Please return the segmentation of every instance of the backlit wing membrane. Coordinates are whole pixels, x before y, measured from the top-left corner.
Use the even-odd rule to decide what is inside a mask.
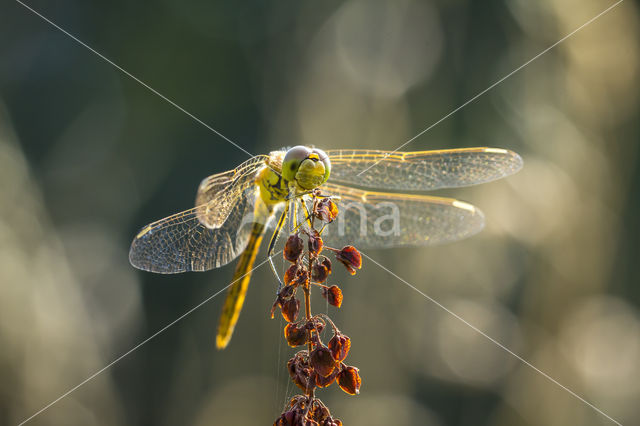
[[[237,257],[245,248],[249,240],[255,203],[258,189],[254,186],[245,190],[235,197],[235,203],[230,209],[223,224],[215,229],[205,225],[200,218],[208,217],[212,201],[194,208],[168,217],[153,223],[142,229],[133,241],[129,256],[131,264],[137,268],[156,273],[175,273],[189,271],[204,271],[225,265]]]
[[[346,183],[364,187],[398,190],[427,191],[436,189],[468,186],[496,180],[517,172],[522,166],[522,160],[518,154],[508,150],[493,148],[469,148],[413,152],[399,152],[372,150],[326,150],[332,164],[330,182]]]
[[[333,165],[329,182],[321,186],[322,192],[342,198],[338,202],[340,213],[335,223],[325,229],[323,237],[328,246],[339,247],[350,244],[363,248],[378,248],[431,245],[459,240],[470,236],[482,230],[484,219],[482,213],[475,207],[457,200],[423,195],[377,192],[358,189],[336,183],[383,189],[422,191],[479,184],[507,176],[519,170],[523,162],[517,154],[507,150],[491,148],[459,149],[402,153],[387,151],[365,150],[332,150],[327,152]],[[222,266],[236,258],[248,244],[253,220],[270,220],[270,218],[253,218],[259,190],[256,181],[258,171],[269,163],[270,157],[262,155],[251,158],[233,170],[208,177],[200,184],[196,199],[197,207],[155,222],[142,229],[133,241],[130,252],[130,260],[133,265],[144,270],[162,273],[174,273],[188,271],[202,271]],[[282,210],[280,206],[274,206],[276,211]]]
[[[404,246],[423,246],[455,241],[468,237],[480,231],[484,224],[484,217],[481,211],[469,204],[453,199],[429,196],[373,192],[327,183],[320,188],[324,194],[342,197],[337,202],[340,213],[333,223],[326,227],[322,235],[326,245],[337,248],[347,245],[353,245],[359,248],[386,248]]]
[[[268,156],[260,155],[251,158],[233,170],[213,175],[204,179],[199,186],[196,198],[196,206],[203,206],[197,210],[198,216],[203,224],[208,227],[214,229],[221,227],[225,224],[228,216],[234,207],[247,189],[255,186],[256,173],[264,166]]]

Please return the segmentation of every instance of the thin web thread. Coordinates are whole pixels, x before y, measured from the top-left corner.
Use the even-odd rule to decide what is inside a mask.
[[[283,323],[283,319],[281,315],[280,318],[277,336],[278,346],[278,352],[276,368],[276,393],[275,391],[276,399],[276,404],[279,399],[280,383],[280,373],[281,371],[280,364],[282,356],[282,344],[280,340],[280,336],[279,330],[283,329],[282,325]]]
[[[453,110],[431,125],[423,130],[413,137],[392,151],[388,153],[368,167],[361,171],[357,176],[359,176],[374,167],[389,156],[395,153],[445,120],[501,83],[548,52],[549,51],[569,38],[623,2],[623,0],[620,0],[609,7],[574,30],[570,33],[535,56],[476,95],[458,107]]]
[[[228,142],[251,157],[252,154],[188,111],[112,61],[20,0],[15,1],[21,5],[120,71],[138,83]],[[196,310],[221,293],[243,277],[265,264],[267,259],[238,279],[206,299],[125,353],[72,388],[31,416],[20,423],[19,426],[23,425],[73,392],[172,326]],[[450,314],[506,351],[534,370],[613,422],[619,425],[621,424],[586,400],[498,342],[429,296],[419,290],[365,254],[361,253],[367,258],[386,271]],[[388,155],[396,152],[484,94],[579,31],[620,4],[624,0],[620,0],[528,61],[437,121],[397,148]],[[358,174],[360,175],[379,163],[380,160]],[[287,385],[287,394],[289,390]]]
[[[31,420],[61,400],[73,392],[99,375],[103,372],[135,351],[186,317],[217,296],[237,282],[257,269],[267,263],[268,259],[263,261],[252,269],[214,294],[208,297],[204,300],[144,340],[102,368],[94,373],[78,384],[70,389],[35,413],[21,422],[18,426],[23,425]]]
[[[291,381],[287,379],[287,384],[284,389],[282,407],[280,413],[284,412],[290,399],[290,392]],[[278,349],[279,347],[277,368],[278,374],[277,373],[278,386],[279,384],[281,366],[280,368],[281,353],[283,344],[278,337]],[[284,276],[287,266],[284,257],[281,257],[281,274]],[[281,314],[280,317],[280,325],[279,330],[283,330],[283,324],[284,320]],[[276,398],[279,398],[278,394]]]
[[[502,349],[544,377],[564,390],[614,423],[621,426],[621,424],[610,416],[594,405],[535,366],[520,356],[498,341],[470,323],[463,318],[417,288],[399,276],[391,271],[369,256],[362,252],[362,255],[382,269],[445,311],[478,333],[489,340]]]
[[[24,7],[51,25],[105,61],[135,81],[179,110],[220,137],[228,142],[251,157],[253,157],[253,155],[236,143],[205,122],[200,119],[182,107],[147,84],[120,66],[73,35],[31,7],[19,0],[15,1]]]

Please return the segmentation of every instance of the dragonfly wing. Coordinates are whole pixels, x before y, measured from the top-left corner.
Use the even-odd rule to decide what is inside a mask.
[[[484,218],[482,212],[472,205],[454,199],[419,195],[385,193],[368,191],[327,183],[321,187],[323,193],[341,197],[338,201],[339,214],[335,221],[326,227],[322,235],[325,244],[332,247],[340,248],[346,245],[353,245],[359,248],[385,248],[407,246],[426,246],[459,240],[475,234],[483,228]]]
[[[173,215],[153,223],[142,229],[132,243],[129,258],[132,265],[143,270],[159,273],[175,273],[189,271],[204,271],[225,265],[237,257],[246,247],[250,237],[252,223],[256,220],[253,216],[258,189],[254,186],[245,190],[236,200],[223,224],[215,229],[204,224],[200,218],[207,216],[210,203]]]
[[[399,152],[372,150],[327,150],[332,166],[330,182],[346,183],[364,187],[403,190],[427,191],[442,188],[460,187],[484,183],[505,177],[518,171],[522,166],[522,158],[517,154],[508,150],[493,148],[468,148],[414,152]]]
[[[199,186],[196,198],[196,206],[204,206],[197,211],[203,225],[213,229],[223,226],[232,210],[244,193],[255,185],[257,173],[265,164],[268,156],[260,155],[251,158],[240,165],[236,169],[210,176],[204,179]]]

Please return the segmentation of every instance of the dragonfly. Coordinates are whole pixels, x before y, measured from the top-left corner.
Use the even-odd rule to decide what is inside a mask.
[[[216,340],[217,349],[223,349],[228,345],[239,317],[245,299],[253,268],[262,240],[271,224],[278,222],[269,244],[267,256],[271,259],[276,238],[287,222],[292,230],[298,213],[294,203],[317,191],[335,198],[339,206],[337,225],[326,227],[322,237],[325,244],[334,247],[353,245],[361,249],[428,246],[460,240],[476,234],[484,227],[484,215],[477,207],[459,200],[419,193],[438,189],[463,187],[490,182],[513,174],[522,167],[522,159],[517,153],[504,149],[486,147],[404,152],[358,149],[323,150],[301,145],[252,157],[234,169],[206,177],[198,187],[195,207],[154,222],[141,229],[132,242],[129,258],[134,267],[154,273],[170,274],[191,271],[205,271],[221,267],[239,258],[219,319]]]

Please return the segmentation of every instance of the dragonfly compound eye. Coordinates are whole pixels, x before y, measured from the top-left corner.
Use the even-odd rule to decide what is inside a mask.
[[[294,181],[299,168],[301,163],[312,153],[311,149],[301,145],[299,145],[289,149],[286,153],[283,160],[282,167],[282,175],[285,180],[290,181]]]
[[[328,156],[323,150],[316,148],[314,148],[312,152],[318,155],[318,160],[323,164],[325,172],[322,183],[325,183],[328,179],[330,175],[331,168],[331,164],[330,160]]]
[[[282,175],[285,180],[290,181],[295,181],[302,189],[309,190],[316,188],[322,184],[328,179],[330,172],[330,162],[328,157],[324,151],[317,149],[312,149],[302,146],[296,146],[287,151],[284,158],[282,168]]]

